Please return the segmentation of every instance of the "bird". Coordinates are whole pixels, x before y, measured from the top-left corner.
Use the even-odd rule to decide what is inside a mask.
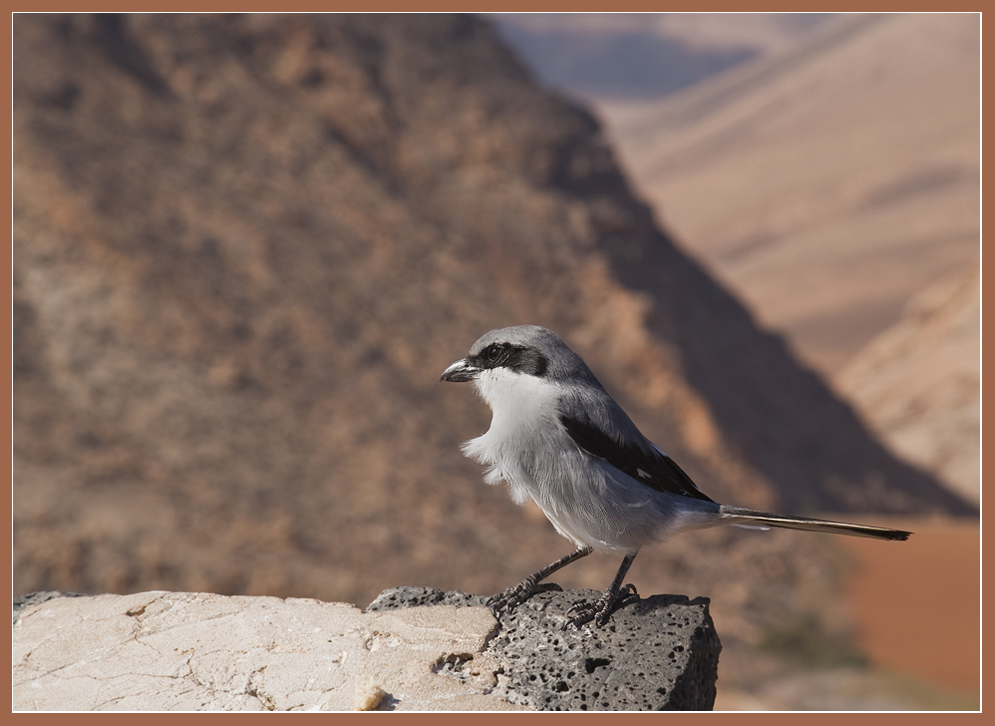
[[[439,382],[471,382],[493,414],[488,431],[462,445],[463,454],[486,467],[483,481],[492,485],[505,482],[512,500],[519,505],[534,501],[559,534],[572,542],[576,549],[486,601],[495,613],[512,610],[540,590],[539,583],[561,568],[594,552],[624,557],[615,577],[599,599],[572,607],[566,624],[605,626],[613,612],[638,595],[633,584],[621,585],[640,548],[680,531],[724,525],[757,529],[782,528],[869,537],[887,540],[906,540],[912,532],[867,525],[771,513],[719,503],[704,494],[671,457],[645,437],[581,359],[552,330],[536,325],[519,325],[490,331],[479,338],[464,357],[443,370]]]

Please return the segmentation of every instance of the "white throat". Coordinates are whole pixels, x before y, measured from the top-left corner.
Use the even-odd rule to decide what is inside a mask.
[[[485,434],[464,444],[463,449],[464,454],[487,466],[485,480],[489,485],[505,480],[510,484],[512,497],[520,503],[530,496],[529,490],[534,486],[534,472],[530,463],[537,463],[539,456],[536,446],[546,438],[544,434],[559,427],[557,419],[559,386],[546,379],[514,372],[504,368],[485,370],[474,381],[477,391],[492,410],[491,426]]]

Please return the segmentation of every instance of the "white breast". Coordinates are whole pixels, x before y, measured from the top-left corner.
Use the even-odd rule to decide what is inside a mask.
[[[570,444],[558,420],[557,400],[560,386],[547,380],[501,368],[482,372],[475,381],[478,392],[489,406],[493,414],[490,428],[485,434],[462,445],[464,454],[487,466],[485,481],[489,484],[495,484],[503,480],[508,483],[511,496],[516,503],[523,503],[530,498],[536,499],[538,492],[536,479],[545,460],[560,447]]]

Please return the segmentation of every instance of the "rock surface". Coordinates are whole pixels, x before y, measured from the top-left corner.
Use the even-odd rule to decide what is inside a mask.
[[[568,607],[598,592],[546,590],[497,622],[480,597],[423,588],[399,588],[383,592],[363,613],[352,605],[311,600],[161,592],[64,598],[62,593],[37,593],[14,602],[12,661],[14,710],[376,710],[466,711],[493,710],[710,710],[714,701],[720,645],[704,600],[662,595],[635,602],[616,612],[607,628],[564,628]]]
[[[124,596],[112,595],[54,599],[22,608],[13,627],[13,709],[18,710],[429,710],[520,710],[499,697],[486,695],[487,679],[468,674],[466,679],[443,678],[432,672],[448,658],[479,654],[498,625],[487,609],[444,606],[366,613],[351,605],[310,600],[186,593],[148,592]]]
[[[711,710],[715,701],[718,659],[721,646],[709,613],[707,598],[659,595],[633,602],[614,612],[606,628],[564,627],[570,606],[597,598],[601,593],[593,590],[561,591],[553,584],[510,613],[501,614],[501,631],[490,641],[486,653],[504,665],[495,690],[510,701],[541,710],[600,710],[625,711],[676,710]],[[423,588],[405,587],[385,591],[366,610],[373,611],[433,603],[476,604],[483,600],[455,591],[445,592]],[[456,661],[451,671],[458,677],[463,665]]]

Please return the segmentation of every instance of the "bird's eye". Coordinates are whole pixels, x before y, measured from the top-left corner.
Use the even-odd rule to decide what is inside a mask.
[[[485,349],[484,354],[485,359],[492,362],[499,359],[503,350],[502,346],[496,344],[492,344]]]

